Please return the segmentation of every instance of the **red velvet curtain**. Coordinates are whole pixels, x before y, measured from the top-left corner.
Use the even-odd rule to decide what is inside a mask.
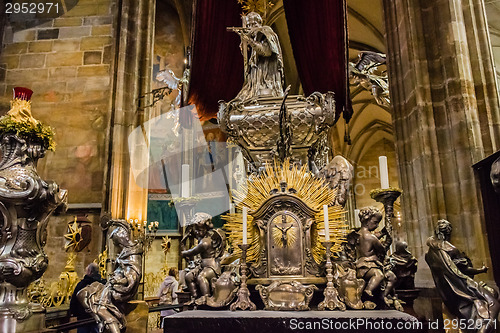
[[[283,0],[289,34],[295,60],[304,91],[307,95],[315,91],[323,92],[332,91],[336,94],[336,119],[344,112],[344,118],[348,121],[353,113],[349,97],[347,58],[348,49],[347,44],[346,5],[344,0]]]
[[[197,0],[195,12],[193,31],[191,65],[191,78],[188,99],[190,104],[195,104],[201,120],[207,120],[215,117],[217,113],[219,100],[229,101],[235,97],[243,85],[243,61],[239,47],[240,39],[236,33],[227,31],[226,27],[241,26],[241,7],[236,0]]]

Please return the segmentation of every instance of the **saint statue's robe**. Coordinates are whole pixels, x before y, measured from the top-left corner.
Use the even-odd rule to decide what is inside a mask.
[[[283,97],[283,63],[281,49],[277,34],[268,26],[262,26],[253,32],[253,38],[254,44],[248,43],[251,48],[251,53],[246,70],[245,77],[245,81],[243,86],[236,98],[242,101],[262,96],[273,97]]]

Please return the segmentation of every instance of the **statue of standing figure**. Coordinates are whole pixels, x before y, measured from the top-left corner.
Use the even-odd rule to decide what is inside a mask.
[[[105,285],[98,282],[94,282],[77,293],[77,298],[86,310],[91,314],[98,324],[100,332],[120,333],[122,329],[126,327],[125,313],[122,313],[123,305],[132,299],[137,292],[140,282],[142,274],[142,261],[143,245],[142,241],[132,240],[130,225],[124,220],[111,220],[102,226],[104,227],[113,226],[115,227],[108,236],[115,246],[120,251],[116,261],[116,267]]]
[[[214,230],[210,215],[206,213],[196,213],[191,221],[191,229],[196,239],[198,240],[198,244],[192,248],[181,253],[182,257],[187,258],[193,257],[199,255],[202,259],[196,263],[185,276],[185,280],[192,298],[195,299],[201,298],[195,302],[199,305],[205,303],[207,298],[211,295],[211,287],[212,279],[219,277],[221,273],[220,259],[225,249],[225,234],[220,230]]]
[[[434,235],[427,240],[428,249],[425,259],[430,268],[437,289],[450,313],[462,320],[470,321],[475,323],[474,327],[469,331],[485,333],[495,331],[496,322],[500,309],[500,302],[498,293],[492,288],[488,286],[483,282],[477,282],[472,278],[476,275],[487,271],[487,267],[483,265],[481,268],[474,268],[469,258],[450,243],[451,237],[452,227],[451,223],[446,220],[438,220]]]
[[[236,97],[242,102],[259,97],[284,97],[283,85],[284,79],[282,53],[277,34],[268,26],[262,25],[262,17],[254,11],[245,16],[246,23],[246,27],[240,28],[229,28],[234,32],[238,33],[242,41],[241,47],[245,61],[245,79],[243,87]],[[251,48],[250,58],[246,61],[247,55],[246,45]]]
[[[318,176],[325,179],[326,182],[330,188],[336,191],[335,201],[329,205],[339,205],[343,207],[346,205],[349,192],[349,188],[353,178],[353,172],[354,168],[350,162],[342,156],[336,155],[333,160],[318,172]]]

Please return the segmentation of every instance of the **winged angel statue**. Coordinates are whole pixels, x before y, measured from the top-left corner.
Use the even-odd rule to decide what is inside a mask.
[[[380,72],[380,67],[386,64],[386,58],[385,54],[369,51],[361,51],[358,56],[358,60],[355,64],[350,62],[349,67],[350,85],[358,85],[371,92],[377,103],[378,104],[384,106],[388,106],[390,103],[388,83],[388,78],[385,71]]]
[[[168,88],[172,90],[177,90],[178,92],[173,104],[173,108],[176,109],[180,107],[183,86],[187,84],[189,75],[189,69],[186,69],[183,74],[182,78],[178,78],[172,70],[167,68],[167,69],[158,72],[156,76],[157,81],[165,83]]]

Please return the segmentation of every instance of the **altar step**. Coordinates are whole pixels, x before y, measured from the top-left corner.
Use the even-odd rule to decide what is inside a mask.
[[[299,311],[295,312],[275,311],[224,311],[192,310],[175,314],[164,319],[164,333],[200,333],[204,332],[225,333],[271,333],[294,332],[393,332],[427,332],[427,326],[409,314],[393,310],[362,310],[334,311]]]

